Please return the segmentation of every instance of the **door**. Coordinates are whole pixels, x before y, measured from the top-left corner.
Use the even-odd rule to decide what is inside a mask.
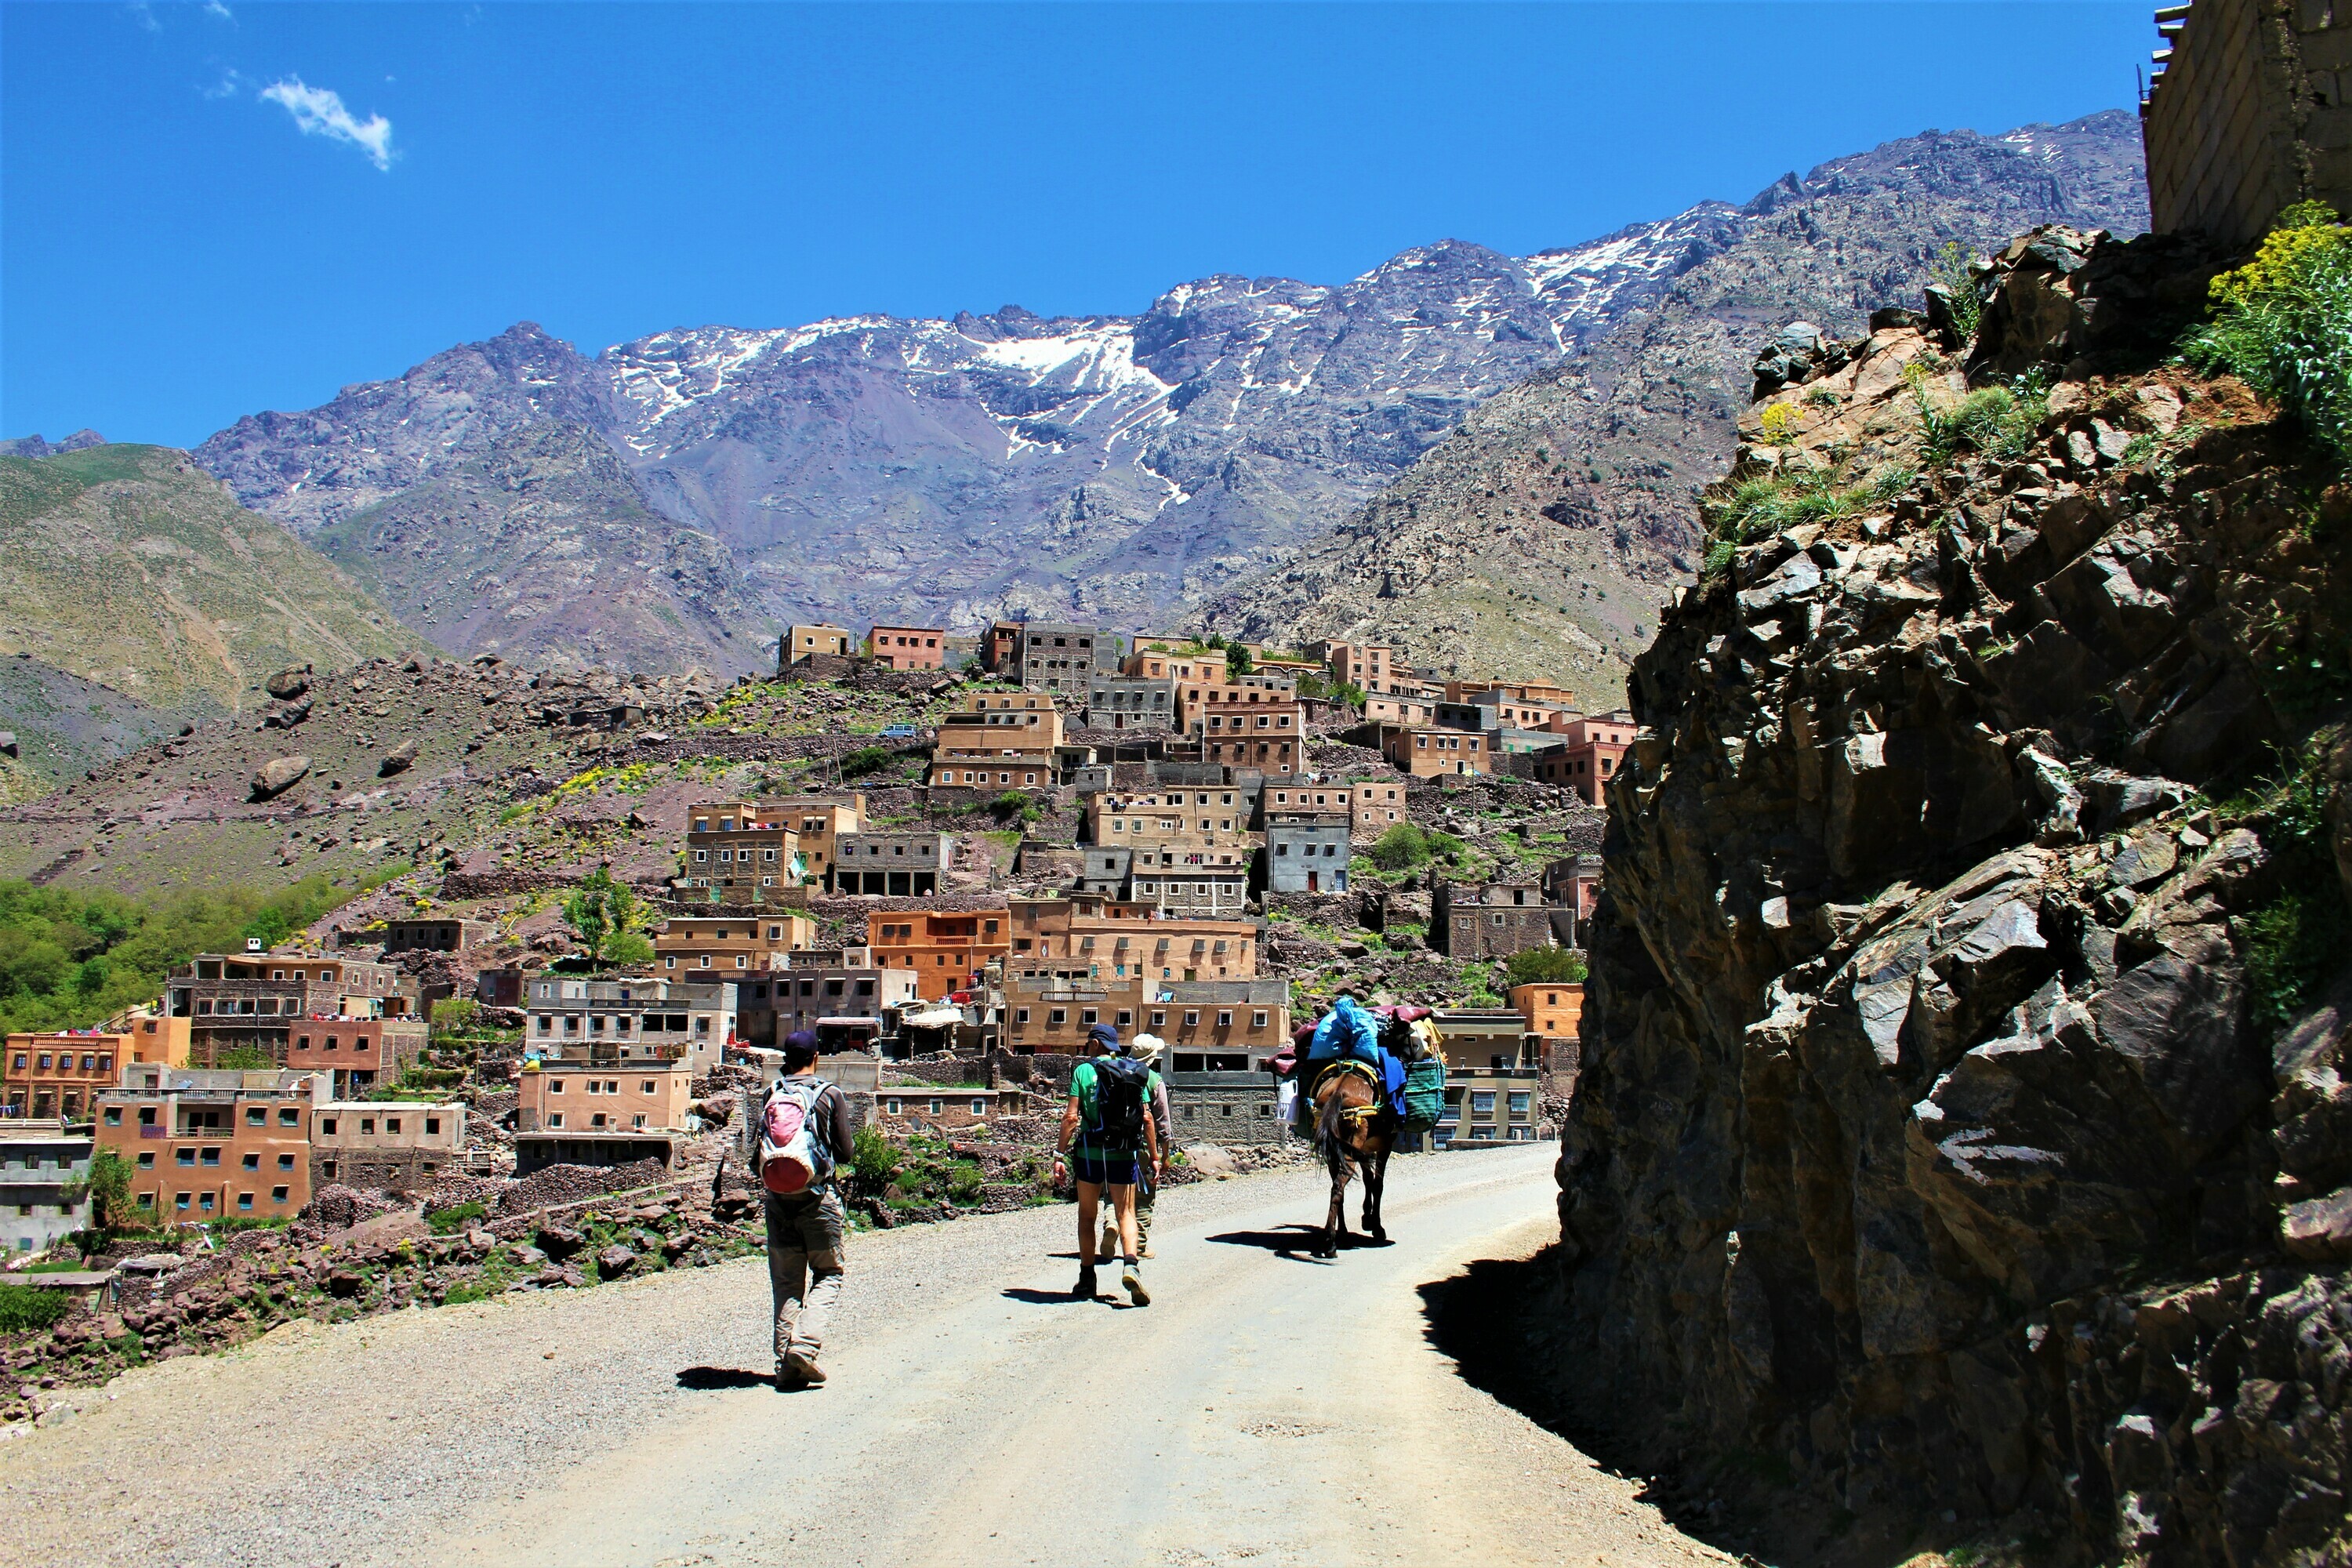
[[[1307,889],[1310,893],[1319,891],[1319,871],[1310,870],[1307,874]]]

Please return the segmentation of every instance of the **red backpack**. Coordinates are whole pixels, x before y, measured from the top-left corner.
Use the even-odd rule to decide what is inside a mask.
[[[759,1156],[761,1181],[765,1191],[782,1195],[796,1195],[831,1178],[835,1165],[828,1130],[817,1126],[814,1111],[825,1090],[833,1087],[824,1079],[811,1078],[782,1079],[771,1092],[762,1114]]]

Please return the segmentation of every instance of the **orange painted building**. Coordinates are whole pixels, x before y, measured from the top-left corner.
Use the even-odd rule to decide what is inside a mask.
[[[310,1128],[317,1081],[312,1074],[289,1071],[171,1068],[151,1062],[127,1067],[123,1084],[100,1094],[96,1131],[97,1146],[111,1150],[130,1166],[131,1212],[141,1223],[159,1227],[224,1218],[291,1218],[308,1203],[310,1194]]]
[[[866,652],[877,664],[898,670],[944,668],[946,632],[939,627],[889,626],[877,625],[870,629],[866,640]]]
[[[970,912],[877,911],[869,912],[869,943],[875,966],[915,972],[921,998],[934,1001],[966,987],[988,963],[1011,952],[1011,916],[1007,909]]]
[[[1210,980],[1255,978],[1261,930],[1255,921],[1166,917],[1154,903],[1131,902],[1079,894],[1066,897],[1013,900],[1010,906],[1012,943],[1005,967],[1008,977],[1031,973],[1081,974],[1093,979]]]
[[[1578,1038],[1583,997],[1582,983],[1530,983],[1510,988],[1507,998],[1526,1021],[1528,1032],[1549,1039],[1564,1040]]]
[[[1202,745],[1202,761],[1234,768],[1255,768],[1269,778],[1288,778],[1305,775],[1305,708],[1294,700],[1276,704],[1204,708],[1188,727]]]
[[[1580,744],[1572,743],[1536,753],[1535,776],[1540,781],[1573,790],[1589,804],[1600,805],[1602,790],[1614,774],[1627,746],[1594,741]]]
[[[0,1099],[8,1116],[79,1122],[91,1118],[99,1093],[120,1082],[120,1065],[129,1060],[133,1037],[126,1033],[67,1031],[16,1033],[6,1036],[5,1058],[0,1058]]]

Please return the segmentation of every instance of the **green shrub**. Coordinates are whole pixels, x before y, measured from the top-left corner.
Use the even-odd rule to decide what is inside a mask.
[[[2242,922],[2246,972],[2256,1017],[2274,1028],[2287,1027],[2302,1015],[2352,947],[2352,919],[2347,919],[2344,900],[2337,889],[2324,886],[2284,894]]]
[[[2251,263],[2214,279],[2211,294],[2219,309],[2213,321],[2192,333],[2181,345],[2185,358],[2210,374],[2228,371],[2278,405],[2341,462],[2352,462],[2352,234],[2326,206],[2313,202],[2288,208]]]
[[[1973,253],[1957,241],[1948,241],[1928,264],[1935,283],[1940,285],[1948,294],[1954,324],[1963,345],[1973,342],[1981,319],[1982,303],[1978,291]]]
[[[853,1184],[858,1192],[865,1194],[877,1194],[888,1188],[899,1173],[901,1163],[898,1148],[874,1126],[857,1128],[853,1140],[852,1173]]]
[[[71,1300],[66,1292],[42,1289],[26,1286],[0,1284],[0,1332],[16,1333],[31,1332],[47,1329],[62,1319],[70,1309]]]
[[[1921,429],[1921,454],[1930,468],[1941,468],[1969,451],[2000,461],[2014,461],[2026,456],[2035,445],[2047,415],[2048,374],[2038,368],[2006,384],[1978,388],[1949,406],[1940,406],[1929,392],[1926,372],[1915,363],[1906,370],[1917,402]]]
[[[984,1180],[981,1167],[971,1161],[959,1161],[950,1166],[948,1175],[948,1192],[950,1198],[958,1204],[966,1205],[976,1203],[981,1199]]]
[[[839,772],[844,778],[854,778],[889,771],[897,765],[898,758],[892,751],[877,746],[860,747],[839,758]]]
[[[457,1205],[426,1211],[424,1217],[430,1230],[436,1235],[452,1235],[467,1228],[472,1221],[481,1218],[488,1211],[487,1206],[480,1201],[469,1201]]]
[[[1513,953],[1505,963],[1509,984],[1580,983],[1587,977],[1588,968],[1582,954],[1573,950],[1551,945]]]

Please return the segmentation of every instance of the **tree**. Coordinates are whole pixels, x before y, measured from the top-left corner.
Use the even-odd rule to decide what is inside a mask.
[[[1226,666],[1229,679],[1238,679],[1253,673],[1254,668],[1253,657],[1247,647],[1236,643],[1228,645],[1226,651]]]
[[[102,1147],[93,1153],[86,1184],[90,1210],[90,1227],[102,1233],[127,1220],[131,1216],[130,1190],[131,1166],[115,1151]]]
[[[636,934],[630,930],[639,917],[642,904],[625,885],[614,881],[607,866],[599,866],[563,903],[563,916],[584,948],[592,965],[603,963],[615,937]]]
[[[1544,946],[1511,954],[1505,966],[1509,984],[1580,983],[1587,977],[1588,968],[1583,956],[1574,950],[1553,946]]]

